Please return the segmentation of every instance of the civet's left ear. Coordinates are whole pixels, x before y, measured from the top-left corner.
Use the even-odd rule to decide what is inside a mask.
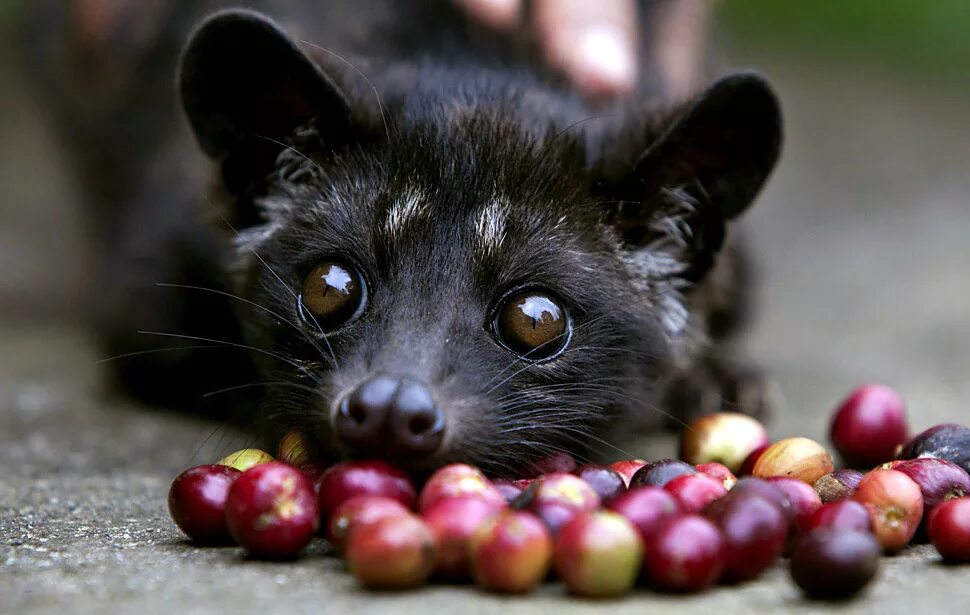
[[[633,248],[657,238],[658,227],[672,220],[678,228],[678,239],[682,244],[676,258],[681,259],[695,280],[708,270],[723,242],[725,223],[741,214],[752,202],[764,184],[778,160],[782,138],[782,121],[779,103],[768,83],[756,73],[744,72],[722,78],[692,100],[661,135],[643,152],[632,172],[612,188],[624,203],[612,213],[612,220],[622,238]]]

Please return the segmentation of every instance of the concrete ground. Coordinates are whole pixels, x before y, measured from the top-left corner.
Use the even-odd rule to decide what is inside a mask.
[[[405,594],[363,593],[318,544],[296,563],[274,564],[247,561],[236,548],[198,549],[185,542],[167,516],[165,497],[170,480],[183,467],[215,459],[245,440],[209,423],[140,407],[103,395],[97,352],[77,321],[70,299],[84,283],[82,219],[73,204],[57,151],[7,64],[0,63],[0,344],[0,612],[153,612],[264,611],[356,613],[439,612],[569,613],[604,607],[618,613],[665,609],[688,613],[823,612],[833,607],[803,602],[781,564],[757,582],[689,597],[665,596],[642,591],[612,603],[591,602],[567,597],[561,585],[549,585],[530,597],[496,598],[471,588],[437,586]],[[893,384],[907,396],[915,429],[943,421],[968,421],[970,346],[970,201],[970,131],[966,102],[970,84],[902,76],[876,66],[779,56],[769,59],[752,52],[738,56],[763,69],[777,84],[787,110],[789,134],[784,162],[749,219],[763,269],[761,312],[753,329],[749,352],[776,375],[787,402],[770,427],[775,436],[802,434],[824,439],[829,410],[853,385],[873,379]],[[929,547],[919,547],[884,560],[879,578],[861,599],[833,608],[845,612],[964,613],[970,601],[970,568],[943,567]],[[655,457],[673,450],[670,438],[656,438],[636,452]]]

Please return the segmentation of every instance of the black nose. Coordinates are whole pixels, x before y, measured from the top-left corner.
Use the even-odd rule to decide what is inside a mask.
[[[353,449],[361,452],[386,453],[417,457],[431,454],[439,448],[444,437],[445,423],[444,414],[434,401],[428,388],[421,383],[388,375],[377,375],[365,381],[341,400],[335,420],[336,433],[341,440]]]

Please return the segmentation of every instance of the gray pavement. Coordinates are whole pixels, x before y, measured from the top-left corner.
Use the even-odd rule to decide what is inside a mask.
[[[960,613],[970,608],[970,569],[939,565],[931,548],[919,547],[885,560],[880,577],[862,599],[834,607],[803,602],[781,565],[757,582],[684,598],[641,592],[611,603],[570,599],[558,584],[525,598],[494,597],[466,587],[434,587],[406,594],[363,593],[318,543],[297,563],[271,564],[248,561],[234,548],[199,550],[187,544],[167,517],[165,497],[170,480],[182,467],[211,460],[245,442],[245,436],[199,420],[139,407],[104,394],[97,352],[77,321],[71,299],[84,284],[82,217],[73,205],[57,152],[6,64],[0,62],[0,355],[0,612],[170,612],[495,613],[576,612],[607,608],[616,613],[668,610],[687,613],[807,612]],[[785,407],[770,426],[774,436],[802,434],[823,439],[829,410],[854,384],[876,379],[897,386],[908,398],[915,428],[947,420],[969,422],[970,377],[970,274],[970,129],[966,103],[970,85],[899,76],[887,69],[809,58],[763,57],[753,52],[736,55],[765,70],[778,86],[787,110],[789,138],[782,166],[751,215],[749,226],[762,263],[761,312],[750,337],[750,355],[771,368],[785,396]],[[652,438],[634,452],[656,456],[672,451],[670,438]]]

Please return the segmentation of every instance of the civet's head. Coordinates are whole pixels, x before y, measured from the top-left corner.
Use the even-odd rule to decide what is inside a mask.
[[[237,229],[233,261],[240,318],[266,382],[268,411],[280,433],[297,427],[314,440],[321,455],[379,455],[417,469],[462,459],[501,472],[557,449],[582,450],[622,416],[657,412],[653,400],[658,375],[689,345],[692,323],[683,299],[711,267],[724,239],[726,223],[747,208],[778,159],[781,118],[776,99],[763,79],[747,73],[726,77],[671,114],[636,118],[593,160],[580,128],[570,131],[522,125],[512,95],[503,103],[443,105],[429,109],[406,97],[378,113],[371,98],[349,96],[276,25],[255,13],[217,13],[196,31],[183,57],[180,78],[181,101],[203,151],[219,162]]]

